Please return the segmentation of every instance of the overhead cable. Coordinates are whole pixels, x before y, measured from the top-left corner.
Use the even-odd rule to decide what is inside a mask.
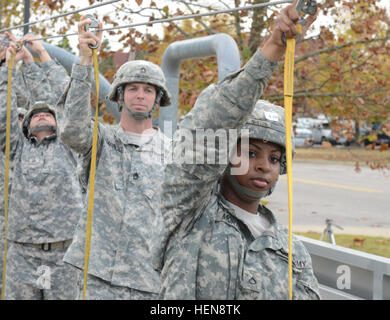
[[[182,20],[192,19],[201,17],[214,15],[224,13],[228,13],[240,11],[251,10],[258,8],[277,5],[287,3],[292,3],[294,0],[282,0],[280,1],[272,1],[265,3],[241,7],[232,8],[220,10],[203,13],[187,15],[183,15],[170,18],[158,19],[146,22],[135,23],[126,25],[99,29],[95,29],[95,31],[111,31],[119,29],[129,28],[133,28],[138,26],[151,25],[159,23],[163,23],[175,21]],[[30,40],[29,41],[45,40],[50,39],[74,36],[78,35],[78,33],[71,33],[67,34],[48,36]]]
[[[58,18],[66,16],[84,11],[96,8],[114,3],[120,1],[124,1],[122,0],[111,0],[103,3],[99,3],[94,5],[83,8],[53,16],[40,20],[23,24],[15,26],[2,29],[0,29],[0,33],[2,32],[11,30],[26,27],[24,26],[29,26],[50,20],[58,19]]]

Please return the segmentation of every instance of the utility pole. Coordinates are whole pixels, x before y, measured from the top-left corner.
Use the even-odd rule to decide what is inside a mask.
[[[29,23],[30,15],[30,0],[24,0],[24,24]],[[24,26],[23,33],[25,36],[29,31],[29,26]]]

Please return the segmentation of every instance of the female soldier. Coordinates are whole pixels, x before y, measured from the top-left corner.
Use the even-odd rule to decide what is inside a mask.
[[[285,45],[282,41],[282,33],[287,37],[295,37],[297,31],[295,27],[298,17],[294,2],[281,11],[272,34],[262,48],[258,50],[242,69],[228,76],[224,80],[205,89],[198,98],[194,107],[181,122],[173,143],[172,155],[181,157],[166,166],[161,199],[165,225],[168,231],[162,263],[162,289],[159,296],[164,299],[288,299],[288,241],[287,230],[276,222],[272,213],[260,204],[260,199],[272,192],[279,175],[286,172],[284,112],[282,108],[263,101],[258,101],[269,78],[285,51]],[[193,164],[194,153],[198,156],[213,154],[220,157],[228,155],[220,140],[216,146],[205,145],[204,139],[182,139],[183,133],[195,135],[203,129],[228,132],[231,140],[231,129],[242,129],[249,129],[249,146],[247,150],[247,171],[236,176],[238,167],[233,161],[228,165],[205,160]],[[300,242],[294,238],[293,249],[293,299],[319,299],[318,284],[313,274],[310,256]],[[241,152],[240,168],[244,168],[245,152]],[[242,135],[236,144],[239,150],[245,139]],[[315,20],[315,16],[307,20],[306,28]]]
[[[177,210],[187,213],[180,224],[171,234],[166,248],[162,275],[163,281],[161,298],[169,299],[288,299],[288,229],[277,223],[271,211],[259,203],[262,198],[270,194],[274,188],[280,174],[286,174],[284,109],[260,99],[243,127],[249,131],[249,145],[246,154],[238,154],[241,158],[240,164],[229,164],[218,182],[208,169],[211,165],[182,166],[182,169],[164,183],[163,212],[167,215]],[[293,299],[319,299],[318,284],[312,270],[311,259],[302,243],[293,237]],[[239,167],[244,160],[248,160],[248,170],[246,174],[232,175],[232,169]],[[240,138],[237,143],[237,150],[243,150]]]

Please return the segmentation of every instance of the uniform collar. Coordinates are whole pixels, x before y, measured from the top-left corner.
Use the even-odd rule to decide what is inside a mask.
[[[57,134],[55,133],[52,134],[45,137],[39,142],[35,136],[32,136],[28,139],[32,142],[36,144],[42,144],[47,141],[48,143],[56,139],[57,138]]]
[[[117,130],[115,130],[115,134],[116,136],[123,144],[128,145],[135,145],[131,142],[133,142],[126,131],[123,128],[121,124],[118,124],[117,126]],[[142,146],[150,144],[153,140],[155,136],[159,134],[160,130],[158,127],[153,127],[153,128],[158,131],[154,133],[156,134],[150,135],[150,137]]]
[[[234,209],[229,204],[219,191],[219,184],[215,188],[215,192],[217,192],[218,204],[220,209],[215,217],[215,221],[223,221],[233,226],[244,234],[244,236],[247,240],[249,245],[248,250],[255,251],[261,251],[265,249],[271,249],[280,252],[281,255],[287,257],[289,249],[288,228],[278,223],[273,213],[267,208],[261,204],[259,205],[258,210],[259,214],[265,216],[270,223],[270,227],[262,235],[255,239],[245,224],[235,217],[233,213]],[[293,246],[293,263],[297,264],[297,252],[295,246]]]
[[[220,192],[220,184],[218,183],[215,188],[215,191],[219,200],[219,203],[222,208],[227,212],[232,215],[234,215],[234,210],[230,205],[229,203],[223,196]],[[258,214],[263,216],[269,221],[270,225],[274,228],[276,224],[276,220],[272,212],[260,203],[258,207]]]
[[[234,216],[234,210],[223,196],[219,191],[219,184],[216,188],[218,200],[218,204],[221,209],[215,218],[220,221],[225,221],[239,229],[243,232],[243,226],[247,235],[250,234],[254,241],[250,243],[250,249],[254,251],[260,251],[266,248],[270,248],[276,250],[280,250],[288,252],[288,237],[286,237],[286,232],[285,227],[277,223],[276,219],[273,213],[267,208],[261,204],[259,204],[258,213],[266,218],[270,222],[270,226],[268,230],[264,231],[262,235],[256,239],[254,239],[249,230],[244,224],[239,221],[239,219]]]

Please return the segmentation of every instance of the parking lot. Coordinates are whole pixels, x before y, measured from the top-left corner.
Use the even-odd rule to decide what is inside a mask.
[[[292,124],[295,140],[295,145],[298,147],[310,147],[320,145],[325,141],[334,146],[346,146],[355,145],[366,146],[372,144],[378,146],[385,144],[390,145],[390,124],[389,120],[382,124],[377,124],[373,123],[369,125],[361,120],[359,124],[359,134],[356,133],[356,123],[351,120],[331,120],[323,116],[318,118],[302,117],[297,117]]]

